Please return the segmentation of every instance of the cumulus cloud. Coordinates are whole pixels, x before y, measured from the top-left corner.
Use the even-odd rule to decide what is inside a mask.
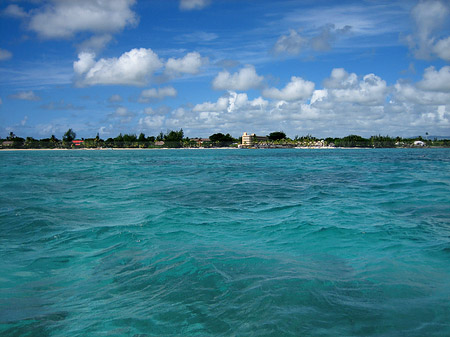
[[[446,61],[450,61],[450,37],[448,37],[440,40],[434,45],[433,49],[434,53],[440,58]]]
[[[394,103],[398,103],[400,102],[411,106],[415,105],[424,106],[428,106],[443,105],[450,104],[450,93],[446,92],[442,92],[430,91],[424,90],[415,85],[408,83],[403,83],[399,80],[394,86],[394,97],[392,101]]]
[[[413,52],[416,58],[423,59],[429,59],[434,54],[443,59],[448,61],[449,52],[445,49],[449,44],[449,37],[442,39],[435,43],[442,27],[446,21],[450,12],[447,4],[441,1],[435,0],[431,0],[427,1],[421,1],[411,10],[411,16],[415,24],[415,33],[406,37],[406,41]]]
[[[405,104],[412,105],[428,106],[449,105],[450,103],[450,66],[444,66],[438,72],[433,66],[425,69],[422,80],[415,84],[416,85],[407,82],[397,81],[394,87],[395,88],[393,102],[397,103],[401,102]]]
[[[438,71],[432,66],[425,69],[423,79],[416,85],[420,88],[427,91],[433,91],[450,92],[450,66],[444,66]]]
[[[94,0],[60,1],[52,0],[45,6],[33,13],[29,24],[29,28],[37,33],[43,38],[68,38],[79,32],[89,32],[97,34],[102,34],[116,32],[122,30],[125,26],[137,24],[138,19],[136,13],[132,11],[131,7],[135,4],[135,0],[108,0],[110,1]]]
[[[350,74],[346,72],[344,68],[334,68],[331,73],[330,77],[324,80],[324,86],[331,89],[348,88],[354,87],[357,83],[358,79],[357,80],[357,75],[354,73]]]
[[[236,90],[243,91],[259,87],[264,79],[264,77],[257,74],[254,67],[250,65],[248,65],[231,75],[228,71],[223,71],[218,74],[214,79],[212,84],[214,89],[219,90]]]
[[[94,53],[86,52],[81,52],[78,56],[78,61],[75,61],[73,65],[74,70],[78,75],[82,75],[89,71],[95,64],[96,63],[95,59],[95,55]]]
[[[3,11],[3,13],[4,15],[16,18],[24,18],[28,16],[28,13],[24,11],[25,10],[21,7],[15,4],[10,4],[10,5],[6,7]]]
[[[190,107],[181,107],[165,114],[164,127],[181,127],[189,134],[209,134],[215,132],[229,132],[238,137],[243,131],[252,132],[261,135],[267,134],[275,130],[284,130],[290,136],[312,134],[316,136],[345,136],[351,134],[357,134],[367,137],[378,134],[408,136],[420,134],[424,130],[437,134],[448,132],[450,125],[450,92],[447,79],[449,69],[445,66],[440,69],[430,68],[425,70],[422,80],[416,83],[397,82],[393,87],[389,88],[384,80],[374,74],[357,75],[342,68],[333,69],[329,77],[323,83],[323,88],[315,90],[313,86],[309,92],[311,98],[309,103],[303,99],[287,100],[297,94],[296,90],[286,90],[299,79],[295,77],[282,89],[277,89],[274,96],[265,99],[261,97],[250,99],[246,92],[230,91],[215,101],[207,101]],[[288,92],[295,93],[291,97]]]
[[[198,112],[203,112],[212,111],[216,112],[220,111],[224,111],[226,110],[228,106],[229,100],[227,97],[220,97],[217,102],[205,102],[194,106],[193,111]]]
[[[311,98],[310,103],[313,104],[317,102],[320,102],[324,100],[328,95],[328,91],[326,90],[314,90],[314,91]]]
[[[328,95],[333,97],[334,100],[338,102],[344,102],[355,103],[365,105],[383,105],[387,91],[387,83],[379,77],[373,74],[366,74],[361,81],[358,80],[358,76],[353,73],[349,74],[342,67],[333,69],[330,77],[324,81],[324,86],[328,91]]]
[[[280,90],[276,88],[271,88],[263,90],[263,96],[269,98],[273,99],[290,101],[299,100],[303,100],[311,97],[314,90],[315,85],[313,82],[307,81],[299,77],[293,76],[288,84],[284,88]]]
[[[32,91],[22,91],[10,96],[10,98],[14,99],[32,101],[39,101],[41,98],[38,96]]]
[[[73,66],[74,70],[78,77],[77,83],[79,86],[94,85],[132,85],[141,86],[147,84],[152,74],[163,66],[163,64],[157,55],[150,49],[141,48],[139,49],[133,49],[123,54],[118,58],[101,59],[96,62],[94,53],[83,52],[79,54],[79,60],[74,62]]]
[[[164,99],[166,97],[174,97],[178,94],[177,93],[176,89],[170,86],[167,87],[147,89],[142,91],[141,93],[138,101],[141,103],[147,103]]]
[[[300,53],[302,49],[307,42],[307,39],[299,35],[295,30],[291,29],[289,35],[283,35],[278,39],[273,48],[273,51],[278,54],[282,54],[284,53],[291,54],[295,55]]]
[[[12,53],[7,50],[3,49],[0,49],[0,61],[2,61],[7,60],[12,58]]]
[[[268,102],[260,97],[250,100],[246,93],[239,93],[231,91],[218,98],[216,102],[209,101],[197,104],[191,109],[183,106],[172,111],[166,116],[165,127],[183,127],[183,129],[197,133],[206,132],[223,132],[231,129],[235,129],[237,125],[247,126],[250,124],[254,125],[259,123],[262,117],[267,111]]]
[[[206,59],[202,58],[198,52],[191,52],[187,54],[182,58],[169,58],[166,63],[165,70],[166,74],[173,75],[184,74],[182,73],[191,74],[196,74],[200,71],[200,67],[206,62]]]
[[[262,112],[266,106],[267,107],[268,103],[269,102],[260,97],[256,98],[253,100],[249,100],[247,94],[243,93],[229,92],[229,105],[227,109],[228,112],[232,112],[238,110],[240,110],[244,108],[249,111],[253,111],[257,110]]]
[[[210,0],[180,0],[180,2],[179,6],[181,10],[199,10],[204,8],[210,4]]]
[[[152,116],[147,116],[140,118],[138,123],[140,128],[140,129],[147,130],[149,129],[154,131],[158,130],[162,127],[164,123],[165,117],[161,115],[156,115]]]

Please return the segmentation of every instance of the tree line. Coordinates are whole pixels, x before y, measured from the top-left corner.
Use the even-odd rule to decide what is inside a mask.
[[[366,138],[356,135],[349,135],[341,138],[337,137],[328,137],[323,139],[319,139],[311,135],[301,136],[297,136],[293,139],[288,138],[284,132],[273,132],[267,136],[269,141],[275,144],[292,144],[295,146],[300,146],[309,147],[321,144],[324,146],[337,147],[360,148],[384,148],[407,147],[412,147],[417,140],[423,142],[424,146],[445,147],[450,147],[450,139],[424,139],[420,136],[411,138],[393,137],[377,135]]]
[[[36,139],[32,137],[28,137],[24,138],[17,136],[12,132],[4,139],[0,138],[0,148],[31,149],[52,149],[59,148],[63,149],[74,148],[170,148],[193,147],[221,147],[236,146],[240,140],[234,138],[229,134],[216,133],[207,138],[193,138],[185,137],[183,129],[177,130],[170,130],[165,133],[161,132],[156,136],[146,136],[143,132],[138,135],[134,134],[120,134],[113,138],[102,139],[97,132],[96,138],[81,138],[77,140],[76,135],[73,129],[69,129],[60,140],[53,135],[49,138]]]
[[[241,138],[234,138],[230,134],[216,133],[211,135],[207,138],[193,138],[185,137],[183,130],[170,130],[165,133],[161,132],[156,136],[147,136],[143,133],[137,134],[120,134],[113,138],[101,139],[98,133],[95,138],[82,138],[76,141],[76,134],[73,129],[68,129],[60,140],[53,135],[49,138],[36,139],[32,137],[21,138],[17,136],[12,132],[5,138],[0,138],[0,148],[30,149],[81,148],[183,148],[210,147],[237,147],[241,142]],[[270,145],[276,145],[288,147],[302,146],[307,147],[322,146],[360,148],[380,148],[409,147],[413,146],[415,141],[420,140],[427,146],[450,147],[450,139],[425,139],[421,137],[411,138],[392,137],[379,135],[366,138],[356,135],[351,135],[341,138],[335,138],[329,137],[322,140],[311,135],[301,136],[295,136],[292,140],[282,131],[275,131],[266,136],[266,140],[256,142],[255,145],[262,147]]]

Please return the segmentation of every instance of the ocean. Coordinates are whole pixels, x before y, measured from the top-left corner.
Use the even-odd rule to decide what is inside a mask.
[[[0,151],[0,336],[450,336],[450,149],[367,149],[179,150],[28,151]]]

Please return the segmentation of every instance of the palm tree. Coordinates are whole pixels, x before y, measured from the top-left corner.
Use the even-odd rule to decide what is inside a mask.
[[[70,128],[64,135],[63,137],[63,141],[68,142],[72,142],[76,137],[76,133]]]

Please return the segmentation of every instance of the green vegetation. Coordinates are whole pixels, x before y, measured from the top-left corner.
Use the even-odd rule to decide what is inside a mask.
[[[280,131],[278,132],[274,132],[270,133],[267,137],[269,140],[274,141],[284,139],[286,139],[286,134],[284,132]]]
[[[229,146],[235,141],[232,136],[228,133],[225,135],[221,133],[217,133],[210,136],[209,139],[212,145],[216,147],[222,147]]]
[[[241,143],[241,139],[233,138],[230,134],[216,133],[211,135],[207,138],[189,138],[184,136],[183,129],[177,130],[168,130],[165,134],[161,132],[156,136],[147,136],[143,133],[137,134],[120,134],[114,138],[101,139],[98,133],[95,138],[77,139],[74,130],[69,129],[60,140],[53,135],[49,138],[37,139],[30,137],[22,138],[17,136],[12,132],[4,139],[0,138],[0,148],[25,149],[83,148],[87,149],[104,148],[201,148],[224,147],[236,147]],[[256,141],[254,147],[261,148],[322,147],[372,148],[417,147],[422,146],[414,143],[416,141],[421,141],[425,147],[450,147],[450,139],[425,139],[421,137],[407,138],[383,136],[379,135],[366,138],[356,135],[351,135],[341,138],[331,138],[319,139],[311,135],[297,136],[293,139],[288,138],[283,131],[269,133],[266,140]]]

